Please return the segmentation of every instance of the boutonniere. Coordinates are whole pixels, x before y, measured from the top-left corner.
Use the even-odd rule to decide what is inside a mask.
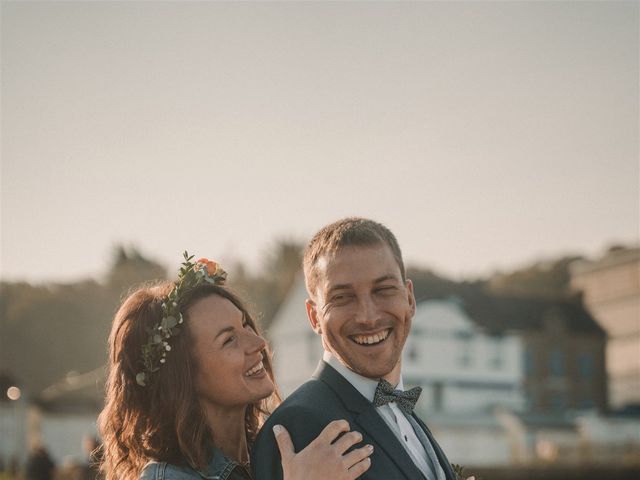
[[[467,476],[467,474],[463,466],[456,464],[451,464],[453,470],[456,476],[456,480],[482,480],[482,478],[474,476],[475,475]]]

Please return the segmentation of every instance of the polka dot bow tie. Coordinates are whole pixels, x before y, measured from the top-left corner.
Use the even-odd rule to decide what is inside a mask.
[[[379,407],[392,402],[395,402],[401,411],[406,415],[411,415],[415,405],[421,393],[422,389],[421,387],[415,387],[407,391],[395,390],[391,384],[385,380],[381,378],[376,389],[373,402],[374,406]]]

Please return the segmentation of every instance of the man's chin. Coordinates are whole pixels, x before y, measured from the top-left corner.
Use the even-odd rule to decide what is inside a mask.
[[[353,364],[345,363],[346,367],[364,377],[377,380],[381,378],[385,377],[391,373],[394,369],[395,364],[391,366],[387,365]]]

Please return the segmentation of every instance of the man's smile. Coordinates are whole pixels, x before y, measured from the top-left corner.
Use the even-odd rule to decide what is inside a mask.
[[[380,344],[388,338],[392,330],[390,327],[379,332],[367,334],[352,335],[348,337],[353,341],[358,344],[367,346]]]

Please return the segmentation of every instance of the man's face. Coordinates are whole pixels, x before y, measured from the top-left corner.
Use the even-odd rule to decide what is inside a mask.
[[[410,329],[412,318],[415,312],[415,302],[411,280],[402,281],[400,269],[389,247],[385,244],[367,246],[344,246],[334,257],[322,256],[317,261],[317,281],[314,299],[307,300],[307,313],[314,331],[322,336],[323,346],[351,370],[370,379],[396,375],[399,371],[402,350]]]

